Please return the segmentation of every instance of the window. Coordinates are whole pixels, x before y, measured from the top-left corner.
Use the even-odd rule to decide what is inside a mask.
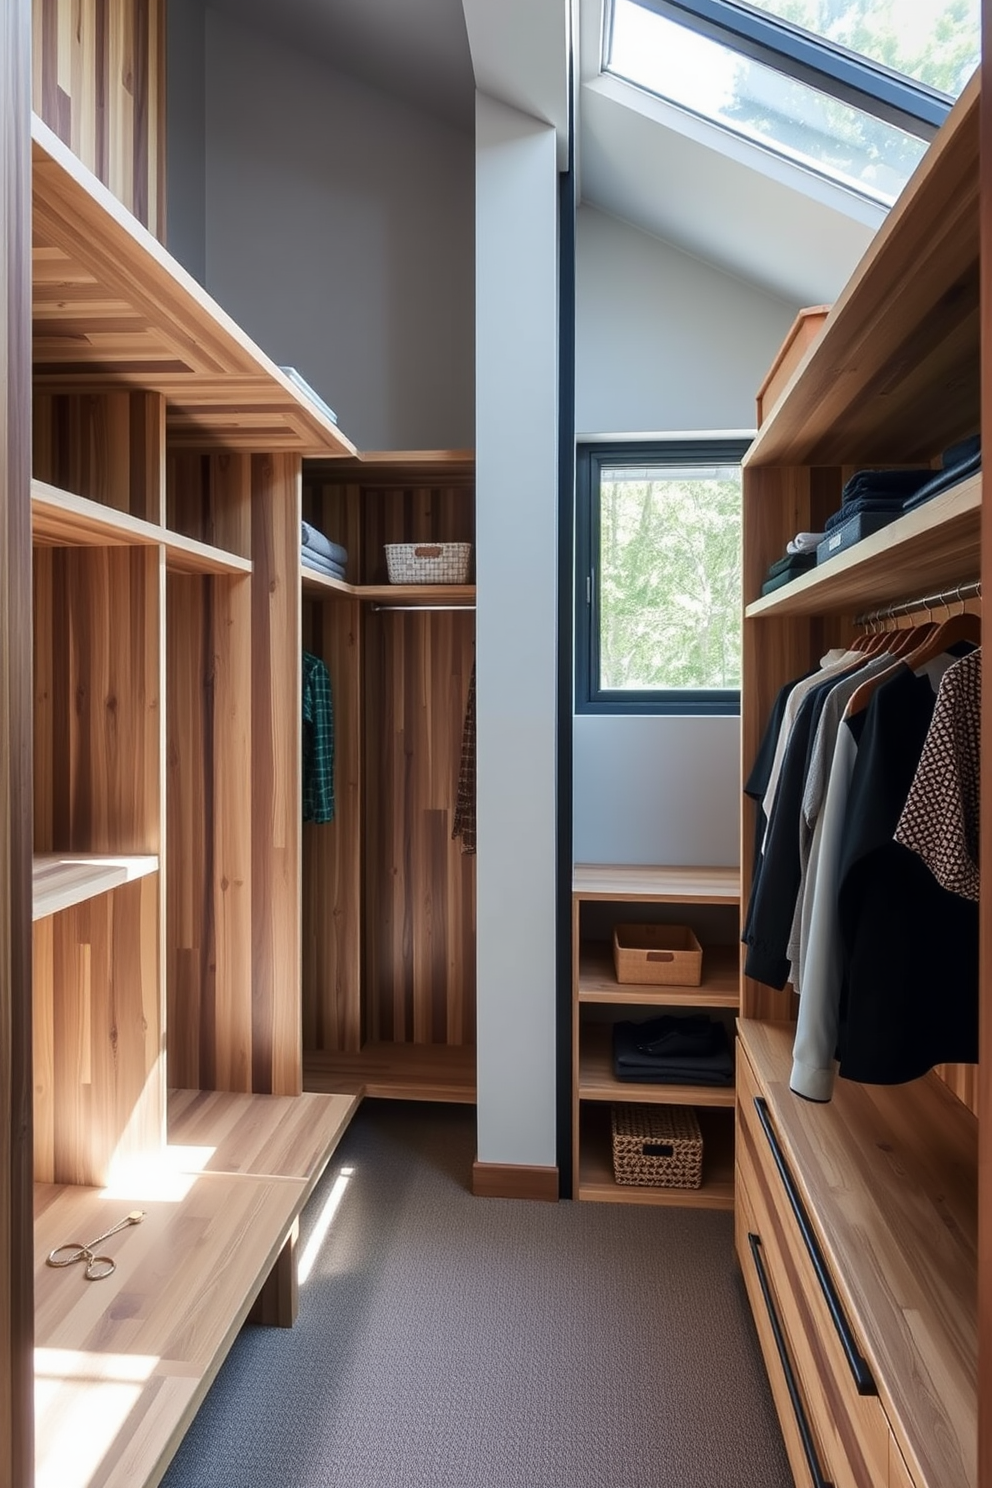
[[[576,711],[582,713],[727,714],[739,711],[741,635],[741,459],[749,442],[745,439],[702,438],[640,443],[581,445],[577,455]]]
[[[892,0],[666,0],[613,0],[608,71],[882,204],[892,204],[978,60],[979,36],[977,0],[913,0],[911,21]]]

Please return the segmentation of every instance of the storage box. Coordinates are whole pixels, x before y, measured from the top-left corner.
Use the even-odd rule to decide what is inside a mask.
[[[701,1187],[702,1175],[703,1142],[696,1113],[691,1107],[676,1105],[645,1105],[624,1104],[611,1106],[611,1120],[614,1174],[617,1184],[693,1189]]]
[[[613,928],[614,965],[618,982],[699,986],[702,974],[702,949],[691,927],[675,924],[618,924]]]
[[[417,543],[385,544],[385,550],[389,582],[393,584],[463,584],[467,582],[472,544],[465,542],[448,542],[444,543]]]
[[[817,566],[821,565],[868,536],[888,525],[903,514],[899,510],[888,513],[860,512],[829,532],[819,544],[816,551]]]
[[[757,424],[759,429],[784,390],[809,348],[818,337],[829,312],[830,306],[821,305],[800,310],[783,343],[757,395]]]

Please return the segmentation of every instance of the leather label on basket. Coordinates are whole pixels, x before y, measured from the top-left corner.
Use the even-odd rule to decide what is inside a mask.
[[[414,556],[421,558],[437,558],[441,556],[442,549],[439,545],[427,546],[421,546],[414,547]]]

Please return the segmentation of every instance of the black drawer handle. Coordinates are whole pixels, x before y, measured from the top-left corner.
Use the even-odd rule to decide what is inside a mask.
[[[761,1097],[754,1097],[754,1104],[771,1149],[810,1260],[818,1280],[856,1386],[858,1394],[864,1396],[877,1395],[877,1389],[868,1364],[858,1349],[804,1206],[772,1126],[765,1099]]]
[[[748,1241],[786,1384],[792,1405],[801,1442],[811,1477],[813,1488],[832,1488],[832,1484],[824,1477],[817,1454],[815,1444],[786,1347],[784,1334],[775,1306],[760,1253],[761,1238],[754,1233],[748,1232]]]

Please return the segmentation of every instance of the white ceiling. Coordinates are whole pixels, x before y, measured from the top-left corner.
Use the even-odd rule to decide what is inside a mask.
[[[212,5],[326,59],[329,63],[468,132],[473,128],[475,87],[557,127],[561,165],[567,158],[568,84],[568,35],[574,7],[578,64],[576,159],[580,199],[797,305],[829,302],[837,295],[884,216],[883,211],[744,141],[600,73],[604,0],[207,0]]]

